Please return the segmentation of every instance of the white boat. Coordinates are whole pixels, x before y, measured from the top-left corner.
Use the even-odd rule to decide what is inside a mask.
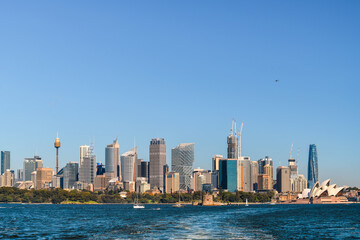
[[[134,204],[133,207],[135,209],[143,209],[146,207],[144,205],[140,204]]]
[[[184,207],[185,206],[179,203],[177,203],[173,205],[173,207],[180,208]]]
[[[180,192],[178,192],[179,194],[178,193],[179,199],[178,203],[174,204],[173,207],[180,208],[184,207],[185,206],[181,204],[180,201]]]
[[[248,199],[246,199],[246,203],[245,206],[249,206],[248,203]]]
[[[134,203],[133,208],[136,209],[143,209],[146,207],[142,204],[139,204],[138,201],[138,195],[136,194],[135,202]]]

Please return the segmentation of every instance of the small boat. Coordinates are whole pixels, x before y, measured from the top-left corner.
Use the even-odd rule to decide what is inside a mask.
[[[179,199],[178,203],[174,204],[173,207],[180,208],[184,207],[185,206],[181,204],[180,201],[180,192],[178,192],[179,194],[178,193]]]
[[[143,209],[146,207],[144,205],[140,204],[134,204],[133,207],[135,209]]]
[[[245,206],[249,206],[248,201],[248,199],[246,199],[246,201]]]
[[[179,203],[175,204],[174,203],[173,207],[184,207],[184,205],[182,205]]]
[[[138,201],[138,195],[136,195],[135,201],[133,207],[135,209],[143,209],[146,207],[142,204],[139,204]]]

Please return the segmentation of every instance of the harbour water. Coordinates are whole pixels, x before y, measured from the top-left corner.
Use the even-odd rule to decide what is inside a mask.
[[[195,206],[187,206],[183,208],[174,208],[170,205],[146,205],[145,209],[133,209],[131,205],[79,205],[15,204],[0,204],[0,239],[121,239],[152,239],[156,238],[167,239],[360,239],[360,204],[332,205],[264,205],[207,207]]]

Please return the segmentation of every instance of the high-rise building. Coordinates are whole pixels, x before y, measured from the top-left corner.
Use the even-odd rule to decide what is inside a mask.
[[[24,177],[23,176],[23,169],[17,169],[16,181],[23,181]]]
[[[137,157],[137,146],[129,151],[121,155],[121,173],[123,182],[135,182],[135,165]]]
[[[179,182],[179,173],[175,172],[168,172],[166,175],[166,185],[165,190],[166,188],[166,193],[173,193],[179,191],[180,187]]]
[[[238,188],[239,191],[248,192],[252,191],[251,180],[251,164],[250,157],[240,157],[239,161],[238,162],[240,165],[240,171],[239,178],[240,185]]]
[[[223,159],[223,155],[214,155],[212,159],[212,170],[213,172],[217,170],[219,170],[219,160],[222,159]]]
[[[211,189],[213,190],[217,190],[219,187],[219,170],[216,170],[212,172],[211,175]]]
[[[259,160],[258,161],[259,170],[259,174],[264,174],[264,167],[265,165],[269,165],[273,166],[273,162],[272,159],[268,156],[264,156],[266,157]]]
[[[180,144],[176,147],[172,149],[171,160],[171,170],[179,173],[180,181],[180,189],[185,190],[186,190],[190,189],[191,185],[191,180],[193,168],[194,158],[194,143],[183,143],[181,144]]]
[[[53,173],[53,169],[49,168],[37,168],[36,175],[36,189],[40,189],[49,188],[49,184],[52,182]]]
[[[227,190],[230,192],[234,192],[238,190],[238,160],[236,159],[221,159],[219,162],[219,187],[223,190]]]
[[[193,190],[196,191],[202,191],[203,187],[202,188],[203,184],[211,184],[211,174],[210,170],[204,170],[199,168],[193,170],[193,174],[192,178],[193,184]]]
[[[97,163],[97,168],[96,175],[104,175],[105,173],[105,166],[101,163]]]
[[[154,188],[158,188],[162,191],[164,187],[163,166],[166,165],[166,144],[164,139],[162,138],[155,138],[151,140],[149,148],[150,171],[150,175],[149,178],[152,190]]]
[[[257,191],[258,189],[258,173],[259,175],[258,171],[259,167],[258,166],[258,162],[256,161],[251,161],[251,191]]]
[[[15,184],[14,179],[14,172],[9,169],[7,169],[0,177],[0,186],[3,187],[11,187]]]
[[[120,166],[120,156],[118,139],[116,138],[113,142],[112,144],[107,145],[107,147],[105,149],[105,175],[109,177],[110,178],[114,178],[121,177],[120,174],[121,173]],[[120,171],[120,172],[118,172],[118,168]]]
[[[227,142],[228,146],[227,151],[227,158],[230,159],[237,159],[239,155],[238,148],[238,140],[239,140],[236,132],[233,131],[233,128],[232,130],[228,137],[227,138]]]
[[[309,152],[308,169],[308,187],[311,189],[313,186],[318,180],[318,161],[316,145],[314,144],[310,144],[309,148]]]
[[[90,146],[86,145],[81,145],[83,146],[80,146],[79,164],[79,167],[82,163],[84,158],[89,155],[90,151]]]
[[[139,177],[141,177],[141,164],[143,161],[143,159],[139,159],[137,157],[135,160],[135,179]]]
[[[269,180],[270,188],[271,190],[273,187],[273,180],[274,182],[273,173],[273,166],[269,164],[266,164],[263,168],[263,174],[265,174],[269,176],[270,182]]]
[[[79,166],[79,182],[84,183],[85,183],[84,187],[87,184],[94,184],[94,180],[96,175],[97,167],[96,161],[96,157],[93,153],[93,147],[90,147],[88,153],[82,152],[86,154],[83,157]],[[80,153],[81,151],[81,146],[80,148]]]
[[[41,168],[43,167],[42,160],[39,156],[34,156],[34,158],[25,158],[24,161],[23,179],[23,181],[31,181],[31,176],[32,172],[36,171],[37,168]]]
[[[1,175],[4,174],[7,169],[10,169],[10,151],[1,151]]]
[[[280,165],[277,169],[277,183],[276,181],[277,187],[277,191],[283,193],[292,191],[291,190],[290,171],[289,167],[281,166]]]
[[[293,187],[292,191],[296,193],[302,193],[305,188],[306,190],[307,186],[307,181],[305,177],[305,176],[300,174],[300,175],[297,176],[293,181]]]
[[[141,177],[146,178],[146,180],[149,184],[149,176],[150,174],[149,170],[150,172],[149,162],[147,161],[142,161],[141,164]]]
[[[295,159],[291,158],[289,158],[288,161],[288,166],[290,170],[290,177],[291,179],[295,179],[297,177],[298,173],[298,165],[296,163]]]
[[[266,174],[259,174],[258,177],[258,190],[270,190],[272,189],[271,185],[270,176]]]
[[[66,189],[71,189],[73,188],[76,181],[78,181],[79,165],[77,162],[68,162],[64,168],[63,173],[63,188]]]

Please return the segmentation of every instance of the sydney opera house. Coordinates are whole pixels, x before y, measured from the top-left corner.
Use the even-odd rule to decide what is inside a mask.
[[[344,203],[348,202],[347,198],[343,195],[344,190],[345,192],[346,187],[339,187],[338,188],[336,184],[331,184],[331,180],[329,179],[321,183],[317,182],[316,182],[312,189],[304,189],[304,191],[298,196],[299,198],[298,200],[302,202],[309,201],[309,203],[315,203],[313,204],[324,203]]]

